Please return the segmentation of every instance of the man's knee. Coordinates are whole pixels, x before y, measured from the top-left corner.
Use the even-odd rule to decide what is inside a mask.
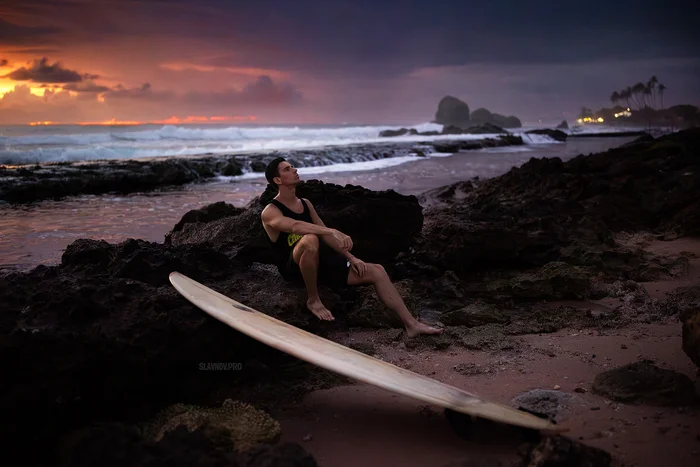
[[[318,251],[320,243],[317,235],[313,234],[304,235],[300,241],[301,245],[307,251]]]
[[[367,265],[371,276],[374,280],[380,280],[384,279],[388,277],[388,275],[384,267],[381,264],[371,263]]]
[[[302,254],[307,253],[313,255],[317,255],[319,248],[319,239],[317,235],[311,234],[307,234],[302,237],[299,241],[295,249],[295,255],[296,259],[300,258]]]

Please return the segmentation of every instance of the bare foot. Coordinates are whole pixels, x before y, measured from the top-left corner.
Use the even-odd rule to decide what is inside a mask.
[[[412,338],[423,334],[428,335],[435,335],[443,333],[443,329],[430,326],[423,323],[417,322],[411,326],[406,328],[407,337]]]
[[[320,319],[330,321],[334,320],[334,318],[330,312],[322,303],[319,298],[314,299],[309,299],[307,302],[307,306],[312,313]]]

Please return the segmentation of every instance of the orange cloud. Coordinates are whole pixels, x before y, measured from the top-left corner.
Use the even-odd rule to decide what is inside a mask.
[[[191,70],[205,72],[225,71],[230,73],[248,76],[257,77],[261,75],[266,75],[277,79],[286,78],[290,75],[289,74],[280,70],[260,68],[250,67],[211,66],[180,62],[161,63],[160,68],[161,68],[173,71],[182,71]]]

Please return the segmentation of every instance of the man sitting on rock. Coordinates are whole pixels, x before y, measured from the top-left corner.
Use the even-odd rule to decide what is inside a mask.
[[[296,187],[301,181],[296,169],[282,157],[272,160],[265,170],[267,180],[278,192],[274,199],[266,206],[261,215],[264,228],[275,251],[279,271],[286,280],[305,283],[308,297],[307,306],[311,312],[321,320],[334,320],[333,316],[320,300],[317,287],[319,280],[330,287],[373,284],[380,300],[400,317],[410,338],[422,334],[440,334],[442,329],[429,326],[416,320],[411,314],[381,264],[365,263],[351,254],[353,243],[350,237],[337,230],[326,227],[313,206],[307,199],[301,199],[296,196]]]

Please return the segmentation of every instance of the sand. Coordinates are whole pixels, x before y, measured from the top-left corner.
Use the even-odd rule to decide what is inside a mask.
[[[443,351],[407,347],[386,337],[392,330],[352,330],[333,337],[344,343],[372,343],[379,358],[507,405],[516,396],[532,389],[556,389],[575,396],[560,414],[560,424],[569,428],[568,436],[611,453],[618,465],[637,466],[671,465],[675,467],[700,465],[700,410],[696,408],[673,408],[612,402],[591,392],[592,381],[600,372],[643,359],[653,360],[657,366],[686,374],[698,385],[700,372],[681,349],[681,325],[676,316],[662,322],[633,324],[627,327],[603,331],[588,329],[563,329],[555,333],[514,337],[520,344],[518,351],[472,351],[454,345]],[[284,440],[299,442],[317,458],[319,465],[340,467],[364,465],[443,466],[454,462],[481,461],[489,465],[509,465],[517,459],[518,439],[483,432],[478,440],[466,441],[453,432],[439,408],[365,384],[357,384],[312,392],[297,406],[283,408],[273,415],[281,422]],[[641,236],[629,240],[655,253],[672,254],[688,251],[696,253],[685,276],[672,280],[643,283],[653,298],[663,299],[666,292],[688,285],[700,285],[700,239],[683,238],[664,242]],[[618,299],[565,302],[582,307],[613,307]],[[463,374],[455,370],[456,365],[468,365],[471,370]]]

